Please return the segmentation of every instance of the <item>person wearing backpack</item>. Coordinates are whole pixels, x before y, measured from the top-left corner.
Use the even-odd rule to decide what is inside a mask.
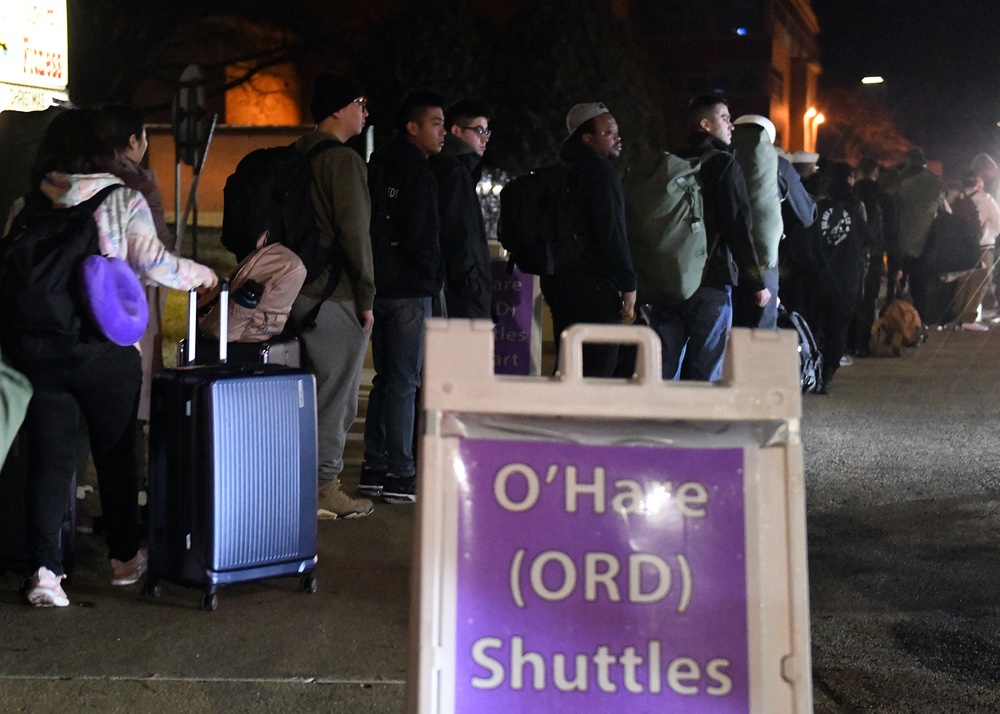
[[[318,518],[341,519],[364,517],[374,511],[371,500],[353,498],[342,491],[339,478],[344,466],[343,456],[348,432],[356,416],[362,368],[374,322],[373,304],[375,291],[374,273],[369,230],[371,212],[364,158],[344,143],[363,132],[368,113],[363,87],[355,79],[322,73],[315,78],[310,109],[317,128],[296,140],[295,149],[311,157],[312,177],[311,198],[320,244],[331,248],[329,262],[314,279],[307,281],[292,306],[291,319],[298,327],[307,365],[315,375],[317,390],[318,444]]]
[[[604,103],[592,102],[574,105],[567,114],[566,125],[569,134],[560,151],[560,159],[567,164],[565,191],[565,209],[568,225],[566,235],[558,237],[569,244],[555,246],[556,257],[553,274],[541,276],[541,290],[551,312],[558,361],[559,341],[563,330],[576,323],[619,324],[624,320],[634,321],[637,279],[627,241],[624,192],[621,176],[610,161],[620,156],[622,146],[617,123]],[[585,344],[583,348],[583,376],[614,377],[619,361],[619,346],[614,344]]]
[[[866,156],[859,161],[857,169],[859,176],[854,185],[854,193],[861,201],[865,208],[868,243],[865,247],[865,268],[861,295],[857,314],[853,322],[848,342],[848,352],[863,357],[870,355],[870,348],[872,327],[877,317],[876,304],[885,270],[886,237],[886,215],[890,210],[888,196],[878,184],[880,168],[877,158]]]
[[[969,173],[963,179],[963,189],[957,200],[952,203],[953,214],[968,216],[967,220],[978,228],[980,250],[982,257],[978,266],[965,274],[960,279],[955,304],[959,311],[958,322],[959,328],[966,331],[985,331],[989,328],[979,321],[980,307],[990,282],[993,265],[993,250],[996,238],[1000,231],[1000,208],[994,198],[985,192],[983,179],[974,173]]]
[[[650,325],[659,334],[664,348],[663,373],[665,378],[678,376],[683,379],[715,381],[721,378],[728,332],[732,325],[732,288],[739,281],[745,281],[757,308],[764,308],[771,296],[757,270],[758,261],[751,234],[751,215],[743,173],[730,148],[733,127],[727,102],[717,95],[702,95],[690,100],[687,119],[693,130],[686,147],[677,153],[680,157],[701,160],[698,176],[703,195],[708,253],[701,285],[692,296],[678,306],[654,306],[648,315]]]
[[[397,121],[397,133],[373,154],[369,163],[369,189],[372,200],[371,236],[377,294],[374,302],[375,326],[371,339],[375,371],[365,425],[365,451],[359,492],[380,495],[385,503],[408,504],[416,502],[416,469],[413,440],[424,347],[424,323],[431,314],[432,299],[442,291],[444,270],[439,242],[440,221],[437,183],[427,158],[440,152],[446,139],[443,98],[431,91],[417,90],[404,97]]]
[[[55,248],[46,255],[68,268],[63,273],[49,272],[59,283],[41,284],[24,276],[40,241],[76,244],[125,261],[142,280],[181,290],[213,287],[218,279],[210,268],[173,255],[158,238],[148,204],[140,192],[126,187],[110,172],[116,160],[112,125],[106,116],[93,109],[72,109],[57,116],[48,127],[34,167],[35,189],[17,203],[0,246],[0,342],[5,358],[28,377],[34,392],[25,421],[29,458],[26,487],[30,582],[26,595],[31,605],[64,607],[70,603],[62,587],[63,569],[60,535],[76,461],[77,432],[81,414],[86,417],[107,535],[113,586],[135,583],[146,570],[145,551],[139,548],[138,489],[134,451],[136,436],[136,411],[141,379],[140,353],[135,345],[117,345],[90,323],[73,268],[87,253]],[[70,324],[70,331],[55,332],[40,327],[47,324]]]
[[[467,100],[456,102],[445,113],[446,136],[443,151],[428,158],[438,183],[441,227],[440,232],[441,252],[445,268],[444,294],[447,318],[492,319],[492,276],[490,254],[481,204],[476,190],[484,153],[492,132],[489,128],[489,109],[481,103]]]
[[[853,192],[854,176],[852,166],[838,161],[821,170],[820,187],[817,203],[819,216],[809,232],[812,272],[805,277],[808,287],[806,320],[814,331],[823,359],[823,374],[818,393],[828,394],[832,386],[832,380],[846,352],[851,321],[857,312],[865,263],[864,246],[868,243],[865,207]]]
[[[899,184],[895,191],[895,203],[898,222],[898,250],[905,281],[908,285],[913,305],[925,320],[928,312],[929,282],[936,275],[926,272],[922,260],[936,214],[947,205],[945,199],[945,187],[941,179],[926,168],[926,156],[920,148],[913,148],[907,152]]]
[[[743,173],[751,210],[751,232],[757,257],[761,262],[756,271],[770,292],[770,300],[762,307],[758,307],[749,281],[742,280],[733,288],[733,322],[735,326],[754,328],[776,328],[779,284],[778,255],[779,245],[784,235],[779,184],[778,153],[774,146],[776,128],[771,120],[761,115],[751,114],[738,117],[733,123],[732,146]]]

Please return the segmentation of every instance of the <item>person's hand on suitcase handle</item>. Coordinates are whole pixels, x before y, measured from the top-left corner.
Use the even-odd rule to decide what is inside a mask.
[[[201,284],[195,287],[199,294],[199,295],[204,294],[218,285],[219,279],[214,270],[208,270],[206,276],[210,282],[203,281]]]

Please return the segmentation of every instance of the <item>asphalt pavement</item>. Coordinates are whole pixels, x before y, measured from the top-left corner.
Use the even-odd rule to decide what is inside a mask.
[[[931,332],[927,343],[895,359],[857,359],[838,373],[830,396],[806,395],[802,426],[807,486],[815,712],[1000,712],[1000,567],[1000,503],[998,426],[1000,325],[985,333]],[[111,588],[100,537],[81,534],[77,568],[66,589],[73,604],[63,609],[35,609],[23,604],[14,575],[0,576],[0,712],[158,712],[401,712],[405,680],[413,507],[379,505],[372,516],[357,521],[319,523],[318,592],[304,595],[294,579],[240,585],[221,590],[217,612],[199,611],[197,591],[164,584],[160,599],[143,596],[139,586]],[[355,484],[360,463],[362,421],[358,419],[348,447],[347,487]],[[92,493],[83,508],[94,508]]]

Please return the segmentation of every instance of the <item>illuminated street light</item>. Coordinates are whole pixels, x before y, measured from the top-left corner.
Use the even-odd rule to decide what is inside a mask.
[[[818,125],[825,122],[825,115],[818,112],[811,118],[811,146],[810,151],[815,151],[818,134]]]
[[[861,79],[862,84],[870,85],[877,84],[882,84],[884,81],[883,77],[879,76],[867,76]]]
[[[814,106],[810,106],[803,116],[803,150],[811,152],[815,150],[815,141],[816,133],[815,128],[818,118],[823,117]],[[818,121],[824,121],[824,118]]]

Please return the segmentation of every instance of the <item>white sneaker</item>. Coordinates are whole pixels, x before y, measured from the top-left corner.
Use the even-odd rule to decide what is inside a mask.
[[[27,598],[30,604],[39,607],[65,607],[69,605],[68,597],[61,586],[61,581],[67,576],[63,575],[57,576],[51,571],[41,566],[31,578],[31,586],[27,593]]]
[[[960,329],[964,331],[983,332],[988,331],[988,326],[975,322],[968,322],[960,324]]]
[[[140,548],[132,559],[128,561],[122,561],[115,559],[111,559],[112,575],[111,585],[115,586],[123,586],[133,584],[139,580],[146,571],[147,567],[147,553],[144,548]]]
[[[852,357],[848,355],[843,355],[839,362],[839,366],[849,366],[853,365],[853,361]]]

